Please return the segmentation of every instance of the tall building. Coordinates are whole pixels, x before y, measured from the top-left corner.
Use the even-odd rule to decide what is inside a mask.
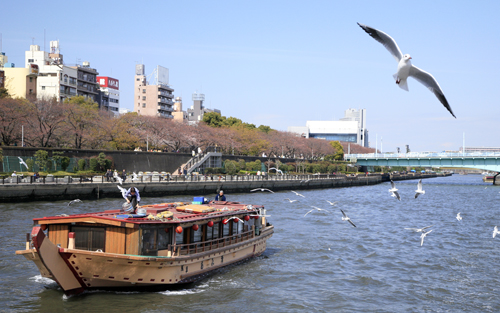
[[[342,141],[355,143],[364,147],[368,147],[368,131],[366,128],[366,109],[354,110],[356,109],[348,109],[345,112],[345,116],[338,121],[307,121],[305,127],[288,127],[288,132],[292,132],[306,138],[314,138],[323,139],[331,141]]]
[[[221,114],[221,111],[217,109],[211,109],[205,108],[203,104],[205,99],[205,95],[204,94],[195,92],[192,96],[193,104],[190,108],[187,109],[187,118],[190,123],[196,123],[202,120],[203,118],[204,113],[210,112],[214,112],[220,114]]]
[[[99,85],[97,82],[97,75],[99,74],[96,69],[91,68],[89,61],[84,61],[82,65],[77,64],[76,66],[70,67],[77,70],[77,95],[82,96],[95,102],[97,102],[97,100],[99,89]]]
[[[63,63],[63,57],[59,52],[59,45],[58,41],[50,41],[52,56],[56,56],[56,59],[51,59],[48,52],[41,51],[39,45],[30,45],[30,50],[25,52],[25,66],[28,67],[32,64],[38,65],[39,71],[36,86],[36,92],[37,98],[45,98],[56,97],[61,103],[65,99],[77,95],[77,69],[66,66]]]
[[[37,93],[37,81],[39,70],[38,65],[34,64],[29,64],[29,66],[25,68],[19,68],[13,67],[3,68],[4,78],[4,88],[6,88],[10,96],[15,98],[19,97],[29,99],[36,99]]]
[[[98,95],[98,101],[99,107],[110,111],[117,115],[119,114],[119,100],[120,96],[119,87],[119,80],[117,79],[105,76],[97,76],[97,81],[100,86],[100,91]]]
[[[154,81],[151,85],[147,80],[145,73],[145,66],[142,64],[136,64],[136,70],[134,88],[134,111],[141,115],[164,117],[165,118],[173,118],[173,95],[174,89],[168,85],[169,75],[168,69],[158,65],[153,73]]]

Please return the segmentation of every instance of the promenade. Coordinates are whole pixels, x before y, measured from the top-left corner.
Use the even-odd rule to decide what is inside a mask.
[[[328,174],[322,175],[285,175],[261,176],[251,175],[243,176],[237,175],[205,176],[201,175],[195,176],[175,176],[169,179],[164,179],[158,176],[147,176],[132,182],[129,178],[121,185],[126,189],[133,185],[140,190],[141,197],[157,197],[177,195],[185,195],[202,196],[215,194],[219,189],[223,189],[226,193],[245,193],[256,188],[267,188],[274,191],[291,190],[320,189],[372,185],[391,180],[406,180],[447,176],[452,174],[428,173],[411,173],[404,175],[374,174],[353,176]],[[67,177],[55,178],[50,181],[44,179],[36,181],[27,178],[23,179],[2,179],[0,187],[0,201],[5,202],[46,201],[83,199],[122,198],[116,182],[109,182],[101,176],[93,177],[81,177],[76,179]]]

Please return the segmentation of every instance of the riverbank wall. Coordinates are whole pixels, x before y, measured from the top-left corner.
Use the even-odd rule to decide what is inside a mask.
[[[274,191],[287,190],[296,190],[319,189],[347,187],[373,185],[392,180],[396,181],[403,180],[430,178],[451,175],[431,173],[431,174],[389,175],[349,176],[322,175],[278,176],[265,177],[251,176],[217,176],[213,177],[197,176],[154,182],[123,183],[123,187],[128,188],[132,185],[139,189],[141,197],[158,197],[179,195],[210,196],[214,195],[221,189],[228,193],[247,193],[256,188],[266,188]],[[48,201],[81,199],[86,200],[93,200],[105,198],[121,198],[122,196],[115,183],[109,182],[90,182],[84,181],[69,183],[6,183],[0,186],[0,201],[7,202]]]

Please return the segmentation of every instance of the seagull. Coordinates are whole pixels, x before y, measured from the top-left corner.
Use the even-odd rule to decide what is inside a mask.
[[[118,185],[117,186],[120,191],[121,191],[123,198],[127,200],[126,196],[125,196],[127,192],[128,191],[124,188]]]
[[[457,220],[460,221],[462,220],[462,217],[460,216],[460,212],[459,212],[456,217]]]
[[[338,202],[339,201],[332,202],[328,200],[326,200],[330,205],[335,206]]]
[[[399,194],[398,191],[397,193],[398,189],[397,190],[395,184],[391,179],[391,184],[392,188],[388,190],[390,191],[389,192],[393,193],[391,195],[392,197],[396,197],[400,202],[401,199]]]
[[[496,235],[499,234],[500,234],[500,232],[498,230],[497,226],[495,226],[493,232],[492,236],[493,236],[494,239]]]
[[[239,220],[237,221],[240,222],[244,223],[244,221],[237,217],[232,217],[227,220],[228,222],[233,219]]]
[[[425,194],[425,192],[422,188],[422,179],[420,179],[417,186],[417,190],[414,192],[416,192],[415,196],[415,200],[420,194]]]
[[[393,75],[399,87],[407,91],[408,91],[407,78],[412,77],[429,89],[439,100],[450,113],[454,117],[456,118],[436,79],[429,73],[422,70],[412,65],[410,60],[413,58],[408,54],[403,55],[395,40],[387,34],[381,31],[365,25],[358,23],[359,26],[372,37],[386,48],[396,60],[398,62],[397,73]]]
[[[250,192],[261,191],[263,192],[266,191],[273,193],[275,193],[271,190],[266,188],[255,188],[257,189],[250,190]]]
[[[122,185],[123,183],[123,179],[120,177],[119,176],[115,176],[116,181],[117,179],[118,184]]]
[[[307,212],[304,216],[304,217],[308,214],[315,210],[321,211],[325,211],[329,213],[331,213],[327,210],[323,209],[313,206],[310,206],[314,208],[313,209]]]
[[[134,181],[138,179],[138,175],[134,172],[133,171],[132,178],[131,180]]]
[[[23,165],[27,168],[25,169],[28,169],[28,166],[25,162],[21,157],[18,157],[19,160],[21,165]]]
[[[286,198],[283,200],[287,200],[291,203],[298,201],[299,200],[292,200],[288,198]]]
[[[435,225],[434,224],[429,226],[428,226],[418,229],[420,228],[406,228],[404,229],[411,230],[412,230],[416,232],[424,232],[425,230],[426,229],[431,227]]]
[[[68,204],[69,207],[70,205],[78,202],[83,202],[79,199],[77,199],[70,201]]]
[[[431,230],[427,232],[423,232],[421,235],[421,246],[423,245],[424,239],[426,236],[427,235],[431,232],[433,231]]]
[[[297,192],[292,190],[292,192],[296,194],[298,196],[300,196],[305,198],[306,197],[301,194]]]
[[[310,179],[306,179],[308,180],[301,180],[300,183],[306,183],[310,181]]]
[[[274,167],[271,168],[269,168],[269,170],[273,170],[273,168],[276,172],[281,174],[282,176],[283,174],[282,170],[280,170]]]
[[[342,220],[344,221],[348,221],[352,226],[356,227],[356,226],[351,220],[345,213],[341,208],[340,211],[341,211],[343,215]]]

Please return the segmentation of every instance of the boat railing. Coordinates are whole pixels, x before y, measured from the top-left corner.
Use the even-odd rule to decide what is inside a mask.
[[[253,225],[251,230],[237,234],[202,242],[198,242],[194,243],[169,246],[169,250],[172,251],[175,256],[195,254],[221,248],[245,241],[246,241],[255,237],[255,229]]]

